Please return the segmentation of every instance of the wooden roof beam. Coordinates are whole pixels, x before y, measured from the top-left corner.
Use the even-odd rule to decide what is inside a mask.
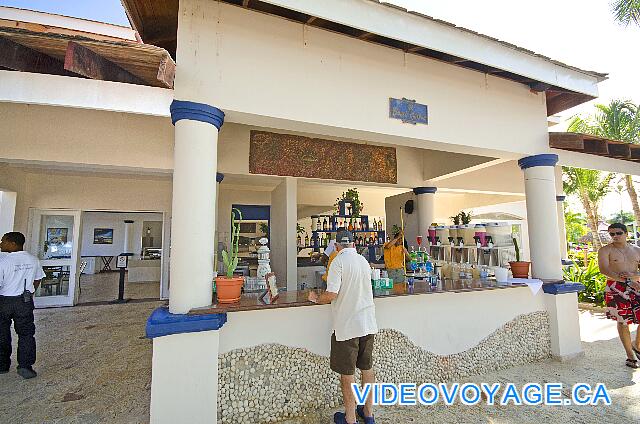
[[[67,46],[64,65],[64,69],[84,76],[93,79],[127,83],[142,85],[148,85],[145,81],[125,70],[116,64],[85,47],[75,42],[70,41]]]
[[[0,66],[9,69],[17,71],[69,76],[80,76],[70,71],[64,69],[64,63],[55,58],[15,42],[7,38],[0,37]]]

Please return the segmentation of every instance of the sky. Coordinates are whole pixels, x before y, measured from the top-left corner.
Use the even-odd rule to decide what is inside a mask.
[[[391,3],[500,39],[582,69],[608,73],[610,78],[599,85],[600,98],[564,112],[560,115],[565,120],[576,114],[593,113],[593,103],[608,103],[613,99],[628,99],[640,105],[640,84],[638,80],[640,65],[640,27],[631,25],[626,28],[614,22],[610,9],[611,0],[539,0],[525,5],[521,2],[505,0],[458,0],[454,2],[430,0],[392,0]],[[0,0],[0,5],[25,8],[127,26],[129,22],[119,0]],[[620,196],[614,193],[605,200],[602,211],[605,216],[611,215],[620,209]],[[564,122],[551,129],[562,131],[567,128]],[[623,205],[624,210],[630,210],[629,198]]]

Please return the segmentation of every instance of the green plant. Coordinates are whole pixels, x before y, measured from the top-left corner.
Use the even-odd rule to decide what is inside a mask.
[[[260,223],[260,231],[267,237],[269,237],[269,225],[265,223]]]
[[[395,224],[392,227],[392,233],[394,238],[401,234],[401,230],[399,226]]]
[[[242,214],[240,210],[233,208],[231,213],[232,217],[232,222],[231,247],[231,251],[230,255],[226,250],[221,251],[226,270],[226,276],[231,279],[238,264],[238,248],[240,228],[240,222],[242,219]],[[236,220],[236,212],[238,217]]]
[[[520,262],[520,251],[518,243],[516,239],[515,238],[511,239],[513,240],[514,248],[515,248],[516,262]]]
[[[600,273],[596,257],[592,255],[587,266],[575,264],[563,271],[565,281],[580,283],[585,286],[585,290],[577,294],[580,301],[593,303],[600,306],[604,306],[604,293],[606,285],[606,277]]]
[[[449,217],[452,219],[454,225],[465,225],[470,223],[472,218],[472,212],[466,212],[462,211],[457,214],[457,215]]]
[[[351,216],[355,217],[359,217],[364,207],[364,205],[359,198],[359,193],[357,188],[352,188],[342,193],[341,197],[337,198],[336,202],[334,205],[336,210],[336,214],[339,214],[339,202],[343,200],[347,200],[351,202],[352,208]]]
[[[296,225],[297,234],[306,234],[306,232],[305,228],[298,223]]]

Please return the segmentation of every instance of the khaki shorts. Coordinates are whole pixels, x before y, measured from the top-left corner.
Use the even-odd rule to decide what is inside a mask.
[[[331,339],[330,367],[333,371],[342,375],[354,375],[356,367],[361,370],[371,370],[373,363],[372,355],[374,342],[374,335],[372,334],[357,338],[350,339],[343,341],[337,341],[335,337],[335,333],[333,333]]]
[[[387,270],[388,276],[388,278],[392,279],[394,284],[395,283],[401,283],[405,282],[405,271],[402,267],[398,269],[389,269]]]

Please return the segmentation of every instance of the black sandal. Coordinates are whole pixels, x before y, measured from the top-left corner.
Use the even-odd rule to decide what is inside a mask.
[[[632,349],[638,359],[639,361],[640,359],[640,350],[639,350],[632,346]]]
[[[638,361],[633,359],[626,359],[626,361],[625,365],[628,367],[636,369],[639,368],[638,363]]]

